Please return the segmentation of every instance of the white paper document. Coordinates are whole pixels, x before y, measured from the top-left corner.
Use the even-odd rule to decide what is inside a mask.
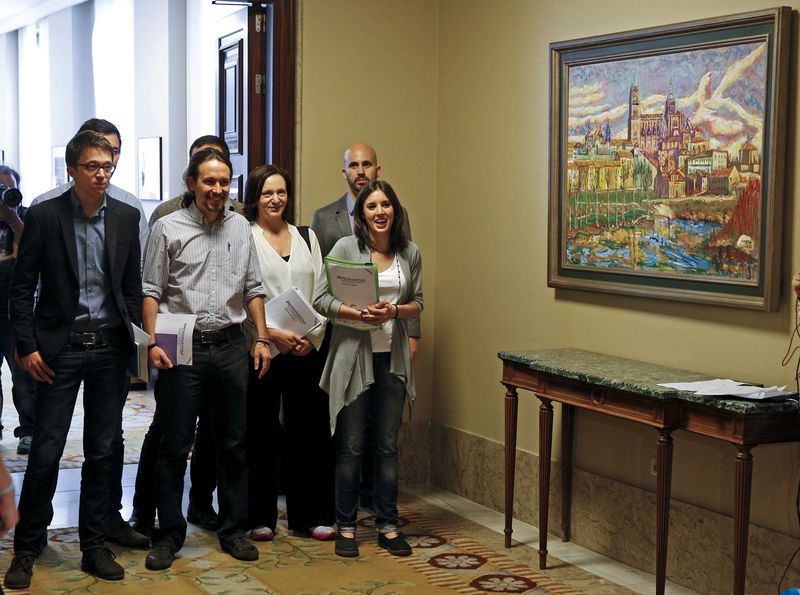
[[[148,352],[147,347],[149,340],[149,334],[131,322],[136,350],[131,359],[130,368],[133,377],[132,382],[149,382],[149,377]]]
[[[192,336],[197,316],[188,314],[180,314],[158,313],[156,319],[156,340],[160,348],[164,350],[174,365],[192,365]]]
[[[324,323],[324,318],[317,313],[302,293],[296,287],[290,287],[265,304],[265,314],[268,325],[304,338],[314,329]],[[278,355],[279,351],[273,342],[269,347],[273,356]]]
[[[786,386],[759,387],[728,379],[713,379],[713,380],[690,382],[663,383],[658,385],[677,390],[687,391],[706,396],[730,396],[754,400],[761,400],[792,395],[793,393],[784,390]]]
[[[358,263],[337,259],[333,257],[324,257],[329,292],[344,303],[354,308],[360,309],[378,302],[378,275],[377,266],[373,263]],[[376,326],[367,324],[363,322],[331,318],[334,323],[366,331],[375,330]]]

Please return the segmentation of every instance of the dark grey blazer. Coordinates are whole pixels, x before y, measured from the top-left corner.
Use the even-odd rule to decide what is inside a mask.
[[[352,230],[347,209],[346,194],[330,204],[315,211],[312,217],[311,227],[317,237],[323,257],[327,256],[335,244],[340,238],[352,235]]]

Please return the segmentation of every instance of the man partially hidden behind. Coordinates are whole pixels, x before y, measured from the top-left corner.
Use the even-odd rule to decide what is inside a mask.
[[[238,560],[258,560],[258,551],[244,534],[248,511],[245,448],[246,395],[248,379],[247,354],[252,349],[255,368],[264,376],[270,362],[260,270],[248,220],[226,208],[233,169],[226,155],[211,147],[194,153],[184,176],[188,190],[184,198],[185,208],[158,220],[153,227],[145,251],[143,279],[143,324],[151,339],[148,346],[150,365],[159,371],[160,392],[159,415],[165,429],[160,444],[157,467],[157,503],[159,527],[152,532],[153,547],[145,562],[148,570],[168,569],[185,540],[187,524],[182,512],[183,483],[187,458],[195,433],[195,426],[204,391],[208,396],[217,451],[217,476],[219,512],[217,531],[221,548]],[[175,366],[156,340],[155,327],[158,314],[197,314],[192,343],[192,364]],[[259,335],[254,345],[249,345],[241,327],[248,314]]]
[[[100,134],[85,130],[71,139],[66,147],[66,165],[75,185],[60,196],[29,208],[10,288],[10,311],[17,352],[25,369],[38,381],[34,437],[19,502],[20,520],[14,536],[14,557],[5,577],[5,586],[18,589],[30,587],[34,561],[47,545],[47,528],[53,517],[52,500],[56,487],[60,458],[64,448],[79,388],[83,381],[84,426],[79,521],[81,569],[105,580],[122,580],[124,571],[104,543],[108,506],[112,441],[120,435],[129,357],[134,349],[131,322],[140,322],[141,292],[139,229],[139,211],[105,194],[114,169],[112,145]],[[36,304],[33,298],[40,280],[40,290]]]
[[[0,356],[4,358],[11,372],[12,384],[12,398],[19,417],[19,425],[14,431],[14,435],[19,438],[17,453],[23,455],[29,454],[33,431],[36,394],[35,382],[14,357],[14,346],[8,312],[8,293],[10,285],[11,274],[18,250],[18,245],[24,226],[23,220],[27,209],[21,206],[13,208],[0,201]],[[6,165],[0,165],[0,183],[11,189],[17,189],[21,178],[16,171]],[[0,390],[0,413],[3,407],[3,396]],[[0,436],[2,436],[2,426],[0,426]]]

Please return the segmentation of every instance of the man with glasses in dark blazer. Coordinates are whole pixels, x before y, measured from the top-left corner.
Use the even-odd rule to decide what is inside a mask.
[[[58,197],[31,207],[28,212],[10,288],[10,311],[17,353],[24,368],[38,381],[34,437],[19,502],[20,518],[14,537],[15,556],[5,576],[5,586],[18,589],[30,587],[34,561],[47,545],[47,528],[53,517],[52,499],[56,488],[59,466],[79,389],[83,382],[84,426],[79,525],[82,570],[105,580],[122,580],[124,571],[104,543],[110,485],[107,480],[112,464],[112,443],[120,433],[127,383],[128,361],[134,350],[131,322],[141,323],[141,284],[138,210],[108,196],[106,192],[114,166],[113,148],[106,138],[95,132],[83,131],[71,139],[66,148],[66,165],[75,185]],[[39,285],[38,302],[33,299]]]

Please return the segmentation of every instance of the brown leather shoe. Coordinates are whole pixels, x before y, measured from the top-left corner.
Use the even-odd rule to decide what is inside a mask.
[[[104,580],[113,581],[122,580],[125,575],[123,567],[115,561],[115,555],[109,548],[104,547],[84,552],[81,564],[81,569],[86,572]]]
[[[110,542],[118,544],[128,548],[146,549],[150,547],[150,541],[148,537],[136,531],[125,521],[117,514],[117,518],[107,523],[105,539]]]

